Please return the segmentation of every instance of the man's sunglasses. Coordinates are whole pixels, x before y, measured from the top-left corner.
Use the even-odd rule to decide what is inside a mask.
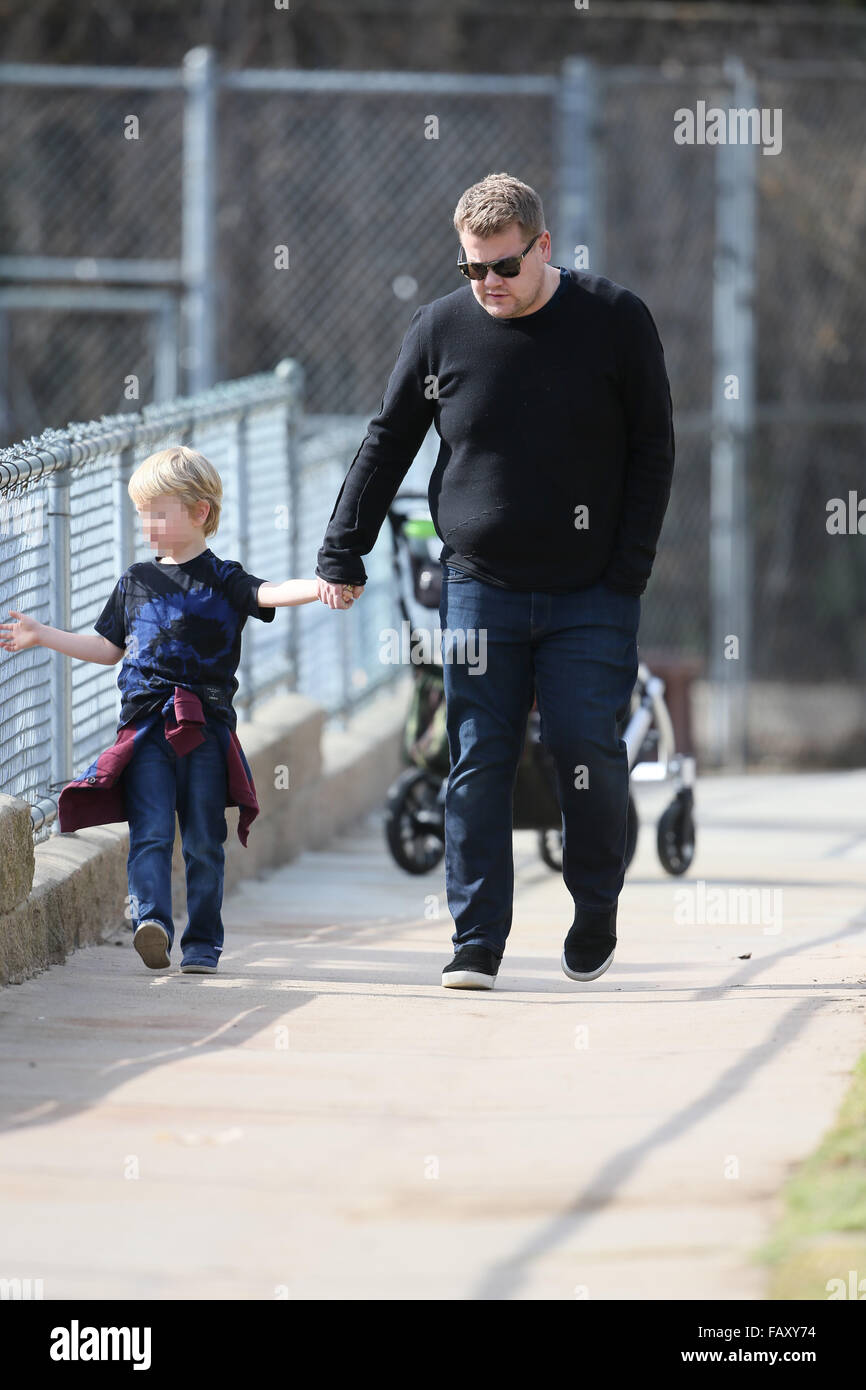
[[[504,278],[515,278],[521,272],[523,259],[528,253],[541,233],[535,235],[521,254],[506,257],[494,262],[461,261],[458,257],[457,267],[465,277],[475,280],[485,280],[488,270],[492,270],[495,274]]]

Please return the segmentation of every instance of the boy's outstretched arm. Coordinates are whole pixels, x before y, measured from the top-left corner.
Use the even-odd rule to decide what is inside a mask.
[[[260,607],[291,606],[318,600],[323,586],[322,581],[317,579],[286,580],[281,584],[262,583],[257,590],[257,600]],[[342,585],[345,606],[349,606],[355,597],[359,596],[365,586]]]
[[[18,652],[37,646],[48,648],[77,659],[107,665],[114,665],[125,656],[125,649],[116,646],[99,634],[90,635],[73,633],[46,625],[29,616],[14,610],[9,610],[10,617],[17,621],[0,623],[0,647],[11,652]]]

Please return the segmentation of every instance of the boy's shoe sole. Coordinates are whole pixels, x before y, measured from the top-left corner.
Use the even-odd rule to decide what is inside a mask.
[[[163,969],[170,967],[169,949],[170,943],[167,931],[160,922],[148,920],[139,924],[134,934],[133,945],[146,966],[151,969]]]
[[[206,974],[217,973],[218,967],[210,964],[194,962],[180,964],[182,973],[202,973]]]
[[[493,952],[481,946],[465,946],[458,949],[449,965],[444,968],[441,982],[444,987],[471,989],[493,989],[498,971],[500,958]]]

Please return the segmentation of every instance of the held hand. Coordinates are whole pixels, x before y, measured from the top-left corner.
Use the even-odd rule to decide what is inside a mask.
[[[351,607],[355,599],[359,598],[366,586],[337,583],[330,583],[317,576],[318,594],[320,600],[328,606],[335,609],[347,609]]]
[[[11,652],[19,652],[35,646],[39,645],[39,632],[41,625],[37,620],[13,610],[9,610],[10,616],[18,621],[12,622],[0,623],[0,647]]]

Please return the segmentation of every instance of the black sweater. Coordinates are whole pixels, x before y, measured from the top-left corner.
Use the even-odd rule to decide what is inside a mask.
[[[509,589],[569,592],[602,580],[614,589],[640,596],[649,578],[670,493],[674,461],[672,405],[662,346],[650,311],[635,293],[603,277],[563,268],[558,289],[542,308],[525,316],[495,319],[478,303],[469,284],[414,311],[381,403],[340,489],[318,556],[316,574],[329,582],[367,582],[361,556],[371,551],[392,501],[432,422],[442,441],[427,493],[432,517],[443,546],[440,558],[481,580]]]

